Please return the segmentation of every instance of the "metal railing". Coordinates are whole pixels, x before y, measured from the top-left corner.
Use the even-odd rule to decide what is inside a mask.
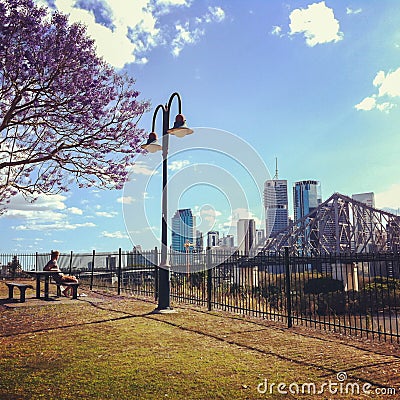
[[[190,254],[171,254],[171,300],[207,307],[208,310],[217,309],[279,321],[290,327],[295,324],[382,340],[400,341],[400,253],[312,256],[308,257],[292,255],[288,252],[259,254],[254,257],[247,257],[237,253],[229,254],[209,252]],[[121,293],[157,298],[157,274],[160,255],[156,249],[146,252],[121,251],[121,249],[113,253],[61,254],[59,261],[60,268],[66,273],[75,275],[92,289],[99,288]],[[42,269],[49,258],[49,254],[0,255],[3,276],[12,263],[20,265],[13,274],[18,276],[21,270]]]

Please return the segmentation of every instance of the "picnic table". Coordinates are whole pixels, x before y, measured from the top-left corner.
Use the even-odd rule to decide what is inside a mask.
[[[36,298],[39,299],[41,298],[41,290],[40,283],[43,278],[44,280],[44,299],[47,300],[49,299],[49,286],[50,278],[56,274],[58,274],[58,272],[52,271],[23,271],[26,273],[36,278]]]

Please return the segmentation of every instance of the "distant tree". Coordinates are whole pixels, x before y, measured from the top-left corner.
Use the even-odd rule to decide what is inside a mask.
[[[304,285],[304,292],[307,294],[319,294],[335,292],[344,290],[343,282],[342,281],[327,277],[322,278],[317,278],[309,279]]]
[[[23,268],[21,266],[19,260],[17,256],[13,256],[13,257],[12,261],[8,263],[8,267],[9,271],[10,272],[12,277],[15,277],[17,271]]]
[[[54,193],[67,191],[73,182],[82,187],[121,188],[127,176],[127,166],[131,164],[145,133],[137,127],[139,119],[149,106],[148,101],[137,101],[139,92],[134,89],[134,80],[118,73],[109,65],[96,55],[94,41],[87,37],[85,27],[80,24],[69,25],[67,17],[57,12],[49,15],[47,9],[36,5],[32,0],[0,0],[0,208],[4,207],[13,195],[21,192],[25,197],[34,198],[40,193]]]

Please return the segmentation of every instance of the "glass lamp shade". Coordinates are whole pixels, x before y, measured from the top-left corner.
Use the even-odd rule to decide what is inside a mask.
[[[155,141],[149,144],[145,144],[141,146],[141,148],[146,149],[148,152],[153,153],[157,152],[162,150],[162,146],[157,142],[159,141]]]
[[[185,118],[183,114],[178,114],[175,119],[175,120],[173,128],[169,129],[167,132],[174,135],[178,137],[183,137],[189,134],[193,134],[193,130],[187,127]]]
[[[159,143],[157,139],[157,135],[155,132],[151,132],[147,141],[146,144],[141,145],[141,148],[146,150],[150,152],[150,153],[154,153],[158,151],[162,150],[162,146]]]

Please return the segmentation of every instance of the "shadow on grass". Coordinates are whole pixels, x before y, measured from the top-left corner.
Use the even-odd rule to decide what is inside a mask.
[[[320,376],[322,377],[333,375],[343,371],[334,368],[330,368],[316,363],[299,360],[294,359],[275,352],[265,350],[233,340],[200,330],[188,327],[163,319],[161,315],[150,312],[140,315],[135,315],[138,317],[151,319],[178,329],[213,339],[222,342],[266,355],[272,356],[284,361],[294,363],[303,366],[316,368],[324,371],[328,374]],[[244,320],[239,317],[220,314],[216,315],[208,312],[191,308],[184,308],[187,310],[202,313],[208,316],[214,316],[218,318],[225,318],[231,320],[240,320],[252,325],[256,325],[260,329],[253,329],[231,332],[223,336],[229,336],[237,334],[245,334],[269,330],[272,329],[278,330],[283,333],[289,331],[288,328],[283,328],[266,326],[249,319]],[[393,361],[376,363],[363,364],[350,368],[346,369],[346,372],[355,372],[364,368],[370,368],[393,364]],[[351,378],[356,379],[362,382],[377,386],[389,388],[391,386],[385,386],[378,382],[353,375]],[[337,341],[324,338],[316,337],[298,332],[290,331],[291,333],[324,342],[328,341],[337,344]],[[352,344],[342,343],[342,345],[352,347],[367,353],[373,353],[387,356],[387,354],[379,353]],[[116,310],[103,307],[97,304],[92,305],[103,310],[124,313],[131,316],[135,316],[124,311]],[[391,357],[400,359],[398,355],[390,355]]]
[[[336,332],[328,331],[321,332],[319,335],[315,334],[312,328],[308,327],[304,328],[309,330],[305,333],[298,330],[295,328],[303,328],[302,324],[299,326],[295,325],[291,328],[287,328],[286,326],[278,326],[278,322],[271,320],[262,320],[268,323],[268,327],[254,319],[243,319],[242,317],[234,315],[228,315],[221,313],[215,314],[199,309],[188,307],[192,311],[204,314],[218,318],[225,318],[231,320],[245,321],[248,324],[265,327],[263,328],[283,332],[289,332],[294,335],[317,340],[326,344],[326,342],[336,344],[340,341],[342,345],[366,352],[378,355],[389,356],[400,359],[400,355],[392,354],[388,354],[388,352],[380,351],[376,349],[370,349],[353,343],[343,342],[343,338],[334,337],[336,339],[330,339],[327,335],[336,335]],[[351,340],[359,339],[364,341],[365,337],[357,337],[351,336]],[[243,331],[232,332],[227,335],[232,335]],[[392,343],[390,345],[397,346],[400,344]],[[220,310],[214,310],[217,312]]]
[[[0,337],[6,337],[51,331],[52,330],[67,329],[120,321],[139,318],[147,319],[171,326],[179,330],[203,336],[221,342],[264,355],[270,356],[286,362],[294,363],[303,367],[314,368],[321,371],[321,377],[329,376],[342,371],[336,368],[324,365],[322,360],[320,363],[293,358],[277,352],[268,350],[245,343],[241,340],[235,340],[229,337],[233,335],[242,334],[243,336],[256,332],[272,330],[278,330],[283,333],[287,333],[304,336],[310,339],[338,344],[339,341],[327,338],[315,337],[281,327],[266,326],[253,320],[240,318],[239,316],[221,314],[215,314],[192,308],[182,308],[185,310],[203,314],[210,318],[223,318],[230,321],[239,320],[250,325],[254,325],[259,329],[249,329],[237,330],[229,333],[222,336],[208,331],[186,326],[182,323],[178,323],[171,320],[174,314],[170,315],[154,314],[153,311],[137,314],[123,310],[118,309],[110,303],[105,304],[85,299],[84,302],[91,307],[110,313],[120,314],[118,316],[105,318],[94,321],[67,324],[43,328],[33,329],[27,329],[21,332],[0,335]],[[377,387],[389,387],[373,380],[357,376],[357,372],[367,368],[377,368],[394,363],[392,358],[400,359],[398,355],[390,355],[392,361],[378,362],[366,364],[362,363],[345,370],[352,373],[351,378],[355,379],[361,382],[368,383]],[[341,345],[355,348],[366,353],[378,354],[371,350],[350,344],[340,342]],[[155,304],[152,302],[145,302],[149,304]]]

